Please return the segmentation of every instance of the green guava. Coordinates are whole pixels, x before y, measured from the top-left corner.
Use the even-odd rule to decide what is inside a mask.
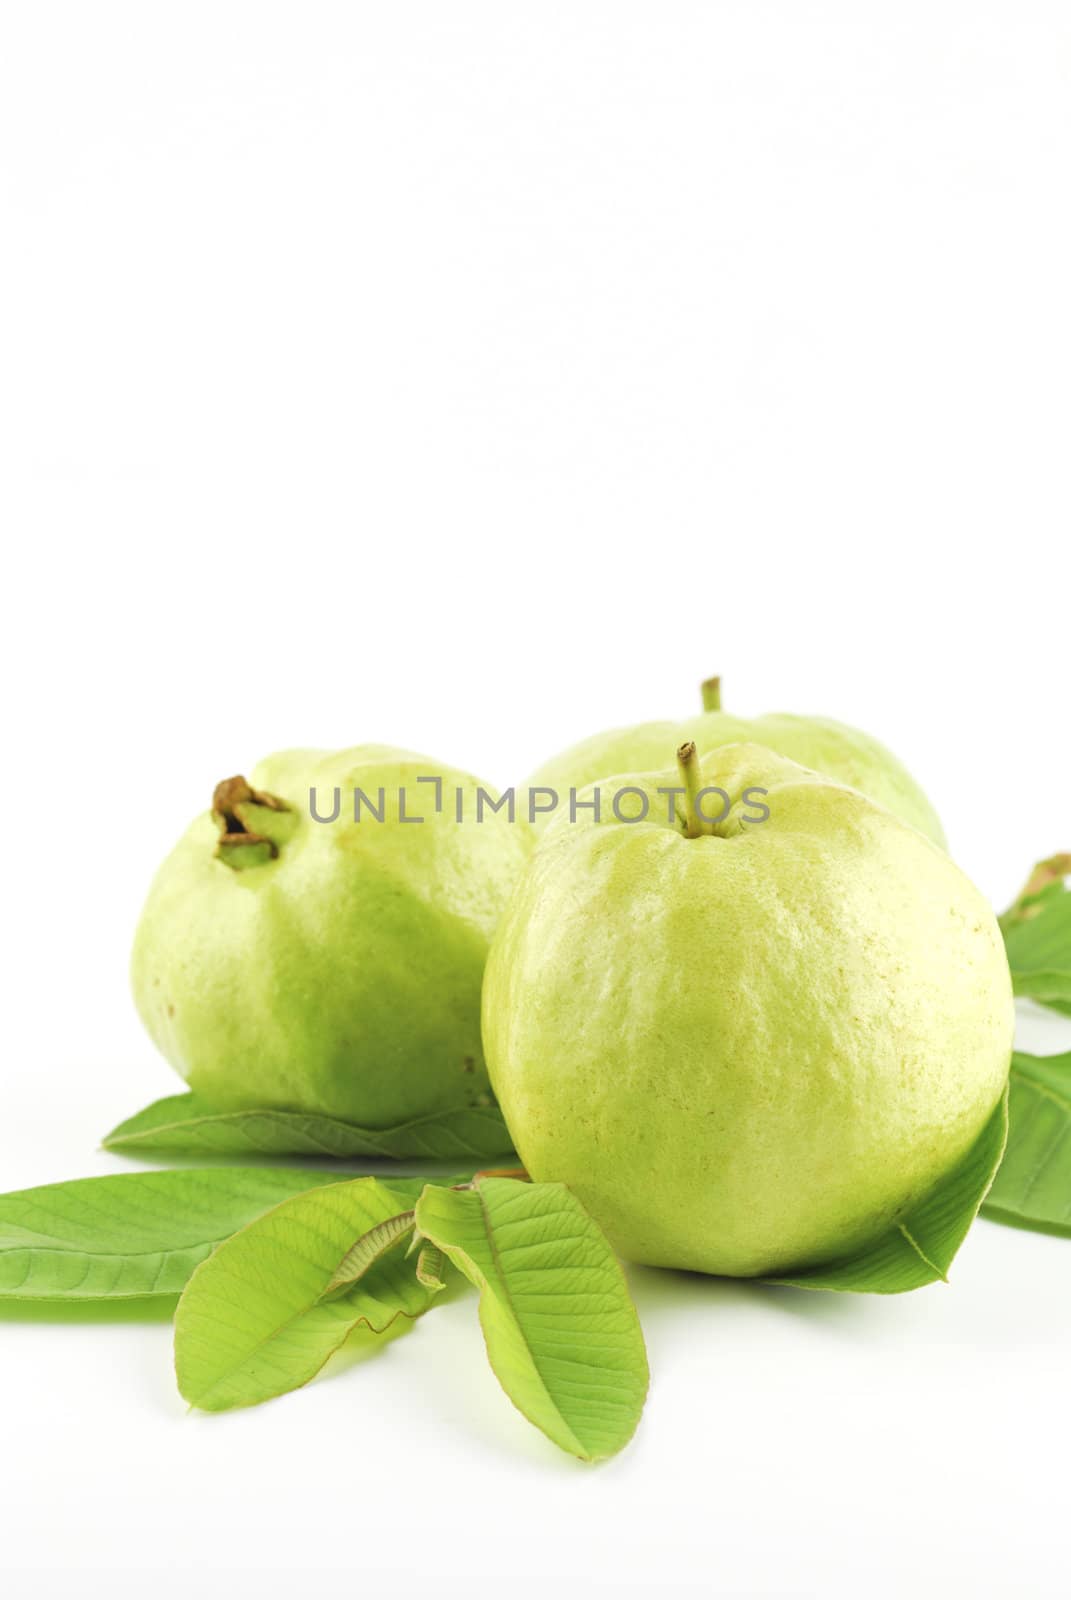
[[[637,1262],[737,1276],[769,1275],[834,1260],[878,1238],[970,1149],[995,1107],[1008,1074],[1013,1026],[1011,982],[996,919],[984,898],[939,847],[862,795],[753,744],[719,748],[698,763],[693,744],[682,749],[683,772],[626,776],[628,821],[583,812],[548,829],[498,926],[485,976],[482,1027],[491,1082],[531,1178],[568,1184],[600,1222],[621,1254]]]
[[[244,777],[219,784],[212,811],[196,820],[156,875],[135,936],[131,973],[137,1008],[154,1042],[192,1088],[221,1110],[266,1106],[329,1114],[372,1127],[386,1127],[432,1111],[490,1102],[479,1028],[481,981],[490,938],[499,914],[532,849],[531,830],[481,801],[478,792],[498,798],[472,776],[404,751],[370,745],[335,753],[295,750],[270,757]],[[368,798],[355,822],[355,791]]]
[[[550,790],[560,797],[558,810],[567,809],[570,788],[580,789],[621,773],[661,771],[668,755],[685,741],[695,741],[700,756],[726,744],[752,741],[862,792],[945,848],[943,827],[926,796],[899,760],[875,738],[857,729],[826,718],[774,713],[744,720],[722,710],[720,680],[712,677],[702,685],[704,711],[681,722],[652,722],[607,731],[588,738],[548,761],[527,779],[525,800],[537,787]],[[540,833],[551,818],[549,798],[537,797],[531,821]]]

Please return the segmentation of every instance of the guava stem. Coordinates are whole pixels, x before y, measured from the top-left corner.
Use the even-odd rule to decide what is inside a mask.
[[[714,825],[700,814],[697,798],[703,787],[695,741],[688,741],[680,746],[677,752],[678,769],[685,788],[685,814],[682,820],[687,838],[697,838],[704,834],[714,834]]]
[[[721,680],[719,676],[714,676],[705,680],[700,686],[703,708],[705,712],[715,712],[722,710],[721,693]]]
[[[275,840],[250,824],[257,819],[257,812],[288,813],[291,807],[275,796],[254,789],[243,776],[237,775],[218,782],[213,793],[212,813],[220,832],[216,856],[234,870],[242,870],[265,863],[278,855],[278,846]]]
[[[237,812],[239,806],[251,802],[271,810],[284,811],[289,809],[285,802],[268,793],[254,790],[242,774],[223,780],[216,785],[213,795],[212,810],[229,822],[236,821],[239,828],[243,826]]]
[[[528,1173],[523,1167],[482,1169],[474,1174],[473,1179],[452,1186],[455,1190],[464,1191],[474,1189],[480,1180],[493,1177],[498,1177],[527,1182],[531,1181]]]

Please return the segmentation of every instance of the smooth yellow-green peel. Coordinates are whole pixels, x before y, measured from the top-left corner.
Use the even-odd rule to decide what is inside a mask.
[[[164,863],[151,889],[135,939],[131,974],[139,1013],[159,1049],[191,1086],[217,1109],[272,1108],[323,1113],[375,1128],[457,1106],[487,1104],[489,1096],[479,1029],[480,989],[489,941],[501,909],[531,850],[529,829],[489,810],[476,822],[476,778],[424,758],[378,745],[337,752],[289,751],[263,761],[250,776],[217,787],[214,810],[196,821]],[[366,806],[354,822],[354,791],[360,789],[384,815],[378,822]],[[333,823],[313,820],[309,792],[315,789],[317,814],[330,817],[337,788],[340,814]],[[459,789],[464,821],[456,821]]]
[[[558,812],[567,811],[570,787],[581,789],[618,774],[663,770],[681,744],[694,740],[700,757],[727,744],[751,741],[862,792],[944,847],[946,842],[942,826],[928,799],[902,763],[876,739],[862,731],[827,718],[775,713],[744,720],[721,709],[720,679],[708,679],[701,688],[705,711],[679,722],[661,721],[614,729],[589,737],[546,762],[527,781],[526,790],[542,786],[560,795]],[[551,818],[545,811],[532,818],[537,831],[542,832]]]
[[[492,945],[484,986],[484,1041],[491,1080],[526,1168],[536,1181],[562,1181],[574,1189],[623,1255],[638,1262],[740,1276],[773,1274],[835,1259],[875,1239],[939,1181],[976,1140],[1001,1094],[1009,1066],[1014,1012],[1008,970],[996,919],[983,897],[940,848],[866,797],[753,744],[716,749],[701,762],[702,780],[730,792],[735,804],[713,830],[690,838],[656,791],[681,781],[676,770],[624,778],[652,796],[648,821],[555,822],[510,902]],[[750,787],[765,788],[769,819],[751,823],[740,795]],[[664,760],[672,760],[677,728],[665,743]]]

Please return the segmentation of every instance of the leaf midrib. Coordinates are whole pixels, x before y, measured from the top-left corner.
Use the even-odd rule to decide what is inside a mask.
[[[233,1236],[233,1230],[216,1238],[192,1241],[186,1244],[163,1245],[155,1249],[133,1250],[108,1250],[73,1246],[20,1244],[9,1248],[0,1248],[0,1263],[6,1257],[22,1251],[71,1256],[82,1256],[109,1260],[119,1258],[134,1260],[156,1255],[169,1256],[205,1246],[214,1246]]]
[[[1041,1097],[1048,1099],[1066,1113],[1071,1114],[1071,1098],[1066,1098],[1042,1080],[1035,1077],[1029,1071],[1013,1063],[1010,1073],[1011,1078],[1018,1080],[1021,1085],[1029,1088]]]
[[[295,1123],[314,1121],[357,1134],[371,1142],[388,1138],[462,1115],[481,1116],[496,1109],[491,1107],[458,1107],[378,1128],[370,1127],[323,1113],[307,1113],[278,1108],[256,1108],[242,1111],[202,1113],[187,1117],[179,1117],[114,1137],[108,1134],[104,1142],[104,1148],[113,1148],[119,1145],[150,1140],[155,1136],[181,1130],[193,1130],[221,1123],[236,1124],[256,1118]],[[319,1143],[314,1134],[308,1133],[308,1137]]]
[[[589,1447],[578,1438],[570,1423],[564,1416],[547,1382],[523,1324],[518,1314],[495,1237],[489,1211],[479,1184],[474,1188],[480,1205],[486,1235],[495,1267],[514,1323],[521,1335],[525,1348],[529,1355],[533,1369],[548,1402],[565,1425],[569,1435],[583,1456],[590,1458],[592,1453]]]
[[[947,1272],[929,1257],[918,1242],[901,1221],[897,1226],[899,1231],[927,1267],[938,1275],[939,1280],[946,1283],[948,1282]]]
[[[202,1391],[190,1404],[203,1407],[204,1400],[214,1395],[221,1385],[232,1379],[237,1370],[261,1351],[265,1345],[277,1338],[295,1322],[316,1306],[314,1304],[294,1314],[246,1351],[242,1358],[215,1379],[207,1390]],[[351,1322],[339,1324],[343,1329],[341,1337],[325,1354],[324,1359],[300,1386],[312,1380],[355,1329],[363,1324],[374,1334],[379,1335],[386,1332],[400,1316],[415,1320],[419,1313],[410,1313],[398,1307],[381,1327],[375,1327],[367,1313],[357,1317]]]
[[[239,1359],[214,1379],[208,1389],[190,1404],[201,1405],[205,1397],[210,1396],[224,1383],[233,1378],[235,1372],[253,1358],[267,1345],[289,1329],[296,1322],[310,1313],[320,1303],[317,1298],[295,1311],[245,1351]],[[399,1306],[380,1328],[374,1327],[369,1312],[365,1312],[348,1322],[340,1318],[339,1324],[343,1331],[338,1343],[333,1345],[316,1371],[318,1373],[329,1358],[340,1346],[354,1329],[364,1323],[373,1333],[380,1334],[386,1331],[399,1316],[409,1316],[414,1320],[419,1313],[409,1313]]]

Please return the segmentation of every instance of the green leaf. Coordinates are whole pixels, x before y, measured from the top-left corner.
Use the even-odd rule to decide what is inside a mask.
[[[934,1190],[873,1245],[844,1261],[769,1280],[775,1283],[811,1289],[888,1294],[906,1292],[939,1281],[946,1281],[948,1270],[993,1181],[1005,1147],[1008,1127],[1008,1096],[1006,1091],[974,1147]]]
[[[444,1253],[436,1246],[425,1243],[419,1250],[416,1265],[416,1274],[419,1282],[433,1292],[437,1292],[445,1287],[444,1276]]]
[[[1004,1158],[983,1207],[983,1214],[994,1220],[1035,1229],[1071,1235],[1071,1052],[1058,1056],[1039,1057],[1017,1052],[1012,1059],[1009,1111],[1009,1138]]]
[[[354,1240],[407,1207],[409,1196],[370,1177],[326,1185],[283,1202],[221,1245],[193,1274],[178,1306],[175,1323],[175,1364],[180,1392],[190,1404],[213,1412],[261,1402],[308,1383],[358,1327],[380,1335],[401,1319],[416,1319],[433,1299],[399,1251],[382,1255],[342,1297],[324,1301],[323,1294]]]
[[[597,1225],[567,1188],[558,1184],[533,1184],[494,1177],[476,1180],[471,1189],[459,1191],[428,1185],[416,1205],[417,1228],[480,1290],[479,1315],[491,1364],[505,1391],[519,1410],[561,1448],[588,1461],[611,1456],[628,1442],[638,1424],[649,1380],[642,1334],[621,1267]]]
[[[1071,1016],[1071,892],[1065,880],[1071,869],[1071,855],[1057,855],[1037,865],[1017,901],[999,918],[1016,995],[1033,999]]]
[[[1054,1009],[1071,1014],[1071,971],[1050,971],[1042,969],[1025,972],[1012,972],[1013,993],[1018,997],[1033,999]]]
[[[279,1110],[217,1111],[196,1095],[187,1093],[161,1099],[113,1129],[103,1140],[104,1148],[126,1154],[327,1156],[344,1159],[376,1157],[436,1160],[481,1160],[512,1154],[512,1142],[498,1106],[465,1107],[420,1118],[390,1129],[365,1129],[333,1117]]]
[[[354,1284],[386,1253],[412,1234],[414,1229],[414,1211],[410,1209],[393,1215],[373,1226],[356,1241],[347,1252],[323,1292],[324,1296],[332,1295]]]
[[[58,1183],[0,1195],[0,1297],[60,1301],[139,1298],[178,1295],[196,1266],[224,1239],[285,1198],[338,1178],[335,1174],[290,1169],[218,1168],[130,1173]]]

